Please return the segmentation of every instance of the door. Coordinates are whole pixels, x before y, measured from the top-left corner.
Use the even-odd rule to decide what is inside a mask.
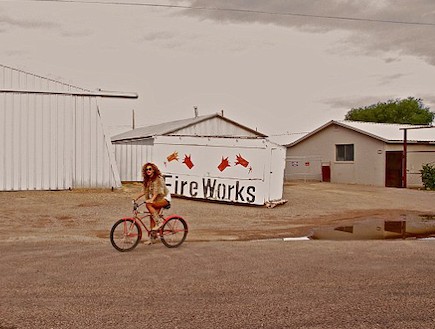
[[[403,151],[386,151],[386,162],[385,185],[387,187],[398,187],[398,188],[402,187],[402,161]]]
[[[322,165],[322,181],[325,182],[330,182],[331,180],[331,172],[330,165]]]
[[[271,155],[269,193],[269,200],[265,201],[273,201],[282,199],[283,193],[284,175],[284,171],[286,162],[285,157],[285,148],[271,148]]]

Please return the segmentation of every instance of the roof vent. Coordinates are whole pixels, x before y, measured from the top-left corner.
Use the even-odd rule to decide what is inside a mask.
[[[194,111],[194,117],[197,118],[198,116],[198,107],[196,106],[193,107]]]

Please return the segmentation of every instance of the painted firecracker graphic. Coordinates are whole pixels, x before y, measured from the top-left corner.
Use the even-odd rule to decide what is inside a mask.
[[[220,164],[219,164],[217,168],[222,172],[228,167],[230,167],[229,160],[228,162],[228,157],[224,158],[223,156]]]
[[[250,162],[246,159],[239,153],[236,157],[235,159],[234,166],[240,165],[248,169],[248,173],[251,173],[253,169],[252,166],[248,166]],[[231,167],[230,160],[229,162],[229,157],[226,157],[222,156],[221,161],[217,167],[219,171],[223,172],[225,170],[229,167]],[[195,165],[192,160],[192,158],[191,154],[187,155],[186,153],[182,162],[182,163],[186,165],[188,169],[192,169]],[[167,156],[166,159],[168,161],[163,163],[167,166],[167,162],[178,161],[179,160],[178,151],[174,151],[174,152]]]
[[[246,168],[248,168],[248,173],[251,173],[252,171],[252,166],[249,166],[249,161],[247,160],[239,153],[236,157],[235,166],[240,165]],[[228,160],[229,157],[224,158],[223,156],[221,162],[218,166],[218,168],[221,172],[225,170],[226,168],[231,167],[231,166]]]
[[[181,162],[183,163],[190,169],[191,169],[195,166],[194,165],[191,159],[191,155],[186,155],[185,153],[184,160]]]
[[[179,159],[178,157],[178,153],[179,152],[175,151],[173,153],[167,156],[167,161],[170,162],[175,160],[176,161],[180,160]]]
[[[235,165],[240,165],[248,169],[248,173],[249,175],[252,171],[252,166],[250,166],[248,167],[249,163],[249,161],[247,161],[240,153],[236,156],[236,160]]]
[[[236,156],[236,160],[235,165],[240,165],[246,168],[248,167],[249,163],[249,161],[248,161],[241,156],[240,153]]]

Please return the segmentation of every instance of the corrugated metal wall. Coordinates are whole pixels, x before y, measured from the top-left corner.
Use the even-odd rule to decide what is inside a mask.
[[[178,130],[174,134],[178,135],[199,136],[234,136],[255,137],[259,137],[255,134],[236,125],[225,121],[218,118],[213,118],[195,124],[183,129]]]
[[[143,140],[137,141],[117,142],[113,143],[115,150],[115,154],[117,165],[120,171],[120,175],[121,181],[142,181],[141,168],[144,163],[153,161],[153,138]],[[232,136],[257,137],[257,135],[234,124],[222,120],[218,118],[213,118],[195,124],[183,129],[178,130],[173,133],[175,135],[202,136]]]
[[[114,144],[115,150],[115,156],[120,173],[121,181],[142,181],[142,175],[141,173],[142,165],[148,162],[153,162],[153,139],[148,139],[143,141],[138,141],[126,143],[118,143]]]
[[[6,191],[15,190],[52,190],[84,187],[88,188],[115,187],[120,186],[119,175],[114,158],[113,147],[104,132],[95,97],[87,97],[67,95],[39,94],[20,92],[0,92],[0,190]],[[83,91],[83,89],[1,65],[0,66],[0,89],[18,89],[24,91]]]

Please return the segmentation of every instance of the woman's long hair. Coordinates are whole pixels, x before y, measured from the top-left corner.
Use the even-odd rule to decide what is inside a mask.
[[[161,177],[161,173],[158,167],[153,163],[147,162],[149,163],[144,164],[142,168],[143,185],[146,186],[149,182],[153,181],[158,178]],[[154,175],[151,177],[149,177],[146,173],[146,168],[148,167],[152,167],[154,171]]]

